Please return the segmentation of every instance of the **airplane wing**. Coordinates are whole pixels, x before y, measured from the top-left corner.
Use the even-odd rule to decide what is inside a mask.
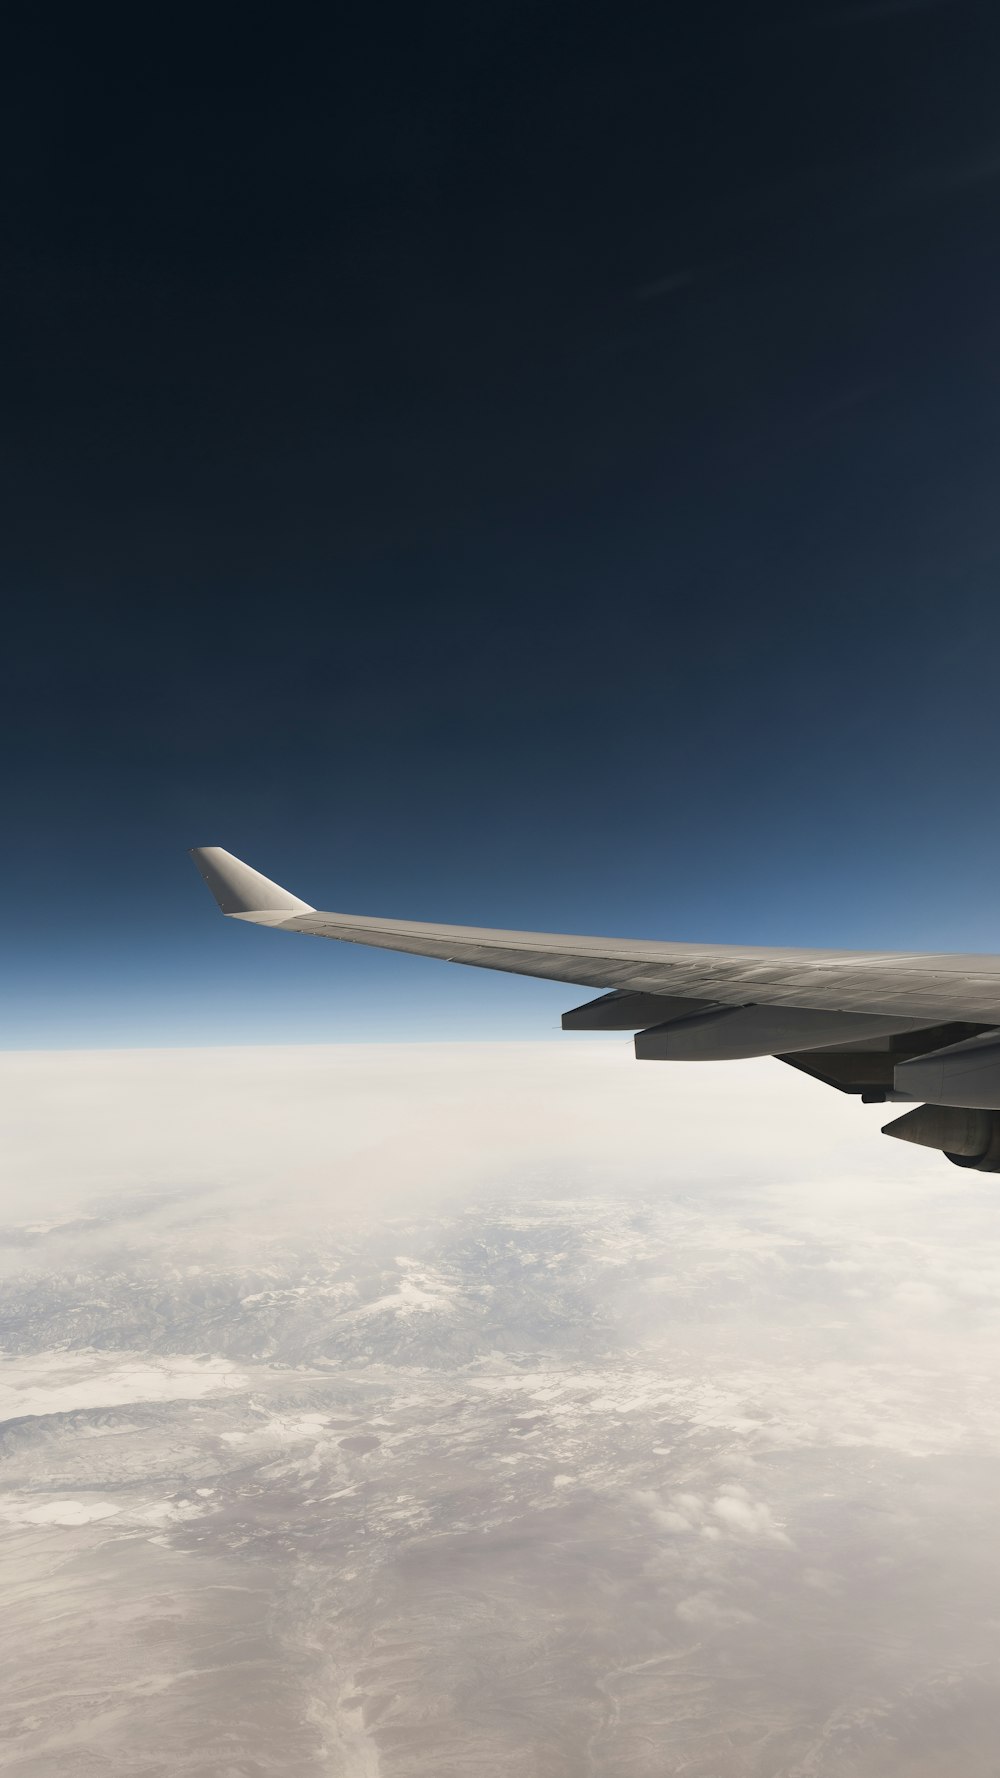
[[[841,1089],[873,1100],[921,1098],[927,1079],[934,1079],[937,1106],[960,1103],[948,1091],[960,1090],[962,1107],[1000,1107],[1000,957],[770,948],[591,937],[449,925],[322,911],[301,900],[219,847],[197,847],[191,854],[224,914],[232,919],[298,933],[601,989],[600,998],[563,1016],[569,1030],[633,1030],[639,1059],[704,1060],[772,1054]],[[892,1132],[916,1141],[910,1113],[911,1128]]]

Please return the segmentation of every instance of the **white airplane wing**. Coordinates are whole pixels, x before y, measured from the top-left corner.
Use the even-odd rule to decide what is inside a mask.
[[[198,847],[191,854],[222,910],[230,918],[296,934],[311,935],[600,989],[602,997],[564,1015],[565,1029],[633,1030],[639,1059],[709,1060],[771,1053],[844,1090],[871,1099],[923,1097],[927,1081],[933,1079],[937,1105],[1000,1109],[1000,956],[790,949],[606,938],[447,925],[323,911],[296,897],[219,847]],[[892,1132],[916,1141],[911,1112],[909,1129]]]

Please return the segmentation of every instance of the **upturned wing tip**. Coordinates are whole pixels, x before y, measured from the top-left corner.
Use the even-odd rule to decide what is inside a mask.
[[[190,854],[222,912],[229,916],[252,918],[256,915],[282,913],[287,916],[314,911],[312,905],[295,896],[245,863],[223,848],[216,846],[192,847]]]

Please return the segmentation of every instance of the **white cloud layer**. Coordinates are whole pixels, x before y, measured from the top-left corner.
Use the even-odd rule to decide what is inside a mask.
[[[93,1623],[117,1676],[115,1601],[126,1599],[127,1661],[134,1661],[135,1625],[179,1586],[212,1664],[252,1654],[233,1712],[291,1687],[290,1721],[303,1722],[301,1684],[322,1722],[323,1771],[345,1734],[370,1772],[378,1738],[452,1689],[462,1730],[520,1722],[527,1673],[557,1734],[582,1723],[567,1769],[587,1769],[589,1747],[619,1748],[601,1769],[788,1773],[883,1778],[908,1733],[921,1750],[936,1711],[948,1769],[973,1770],[970,1744],[993,1758],[1000,1682],[995,1511],[1000,1433],[1000,1203],[998,1182],[879,1136],[880,1114],[768,1061],[701,1067],[634,1064],[627,1040],[0,1055],[0,1249],[8,1356],[0,1362],[0,1416],[8,1417],[0,1528],[27,1576],[0,1640],[16,1734],[46,1733],[34,1687],[86,1701]],[[138,1692],[127,1733],[189,1738],[198,1704],[169,1688],[154,1720],[151,1690]],[[283,1639],[261,1678],[259,1639],[245,1637],[246,1601],[257,1600]],[[373,1738],[358,1728],[359,1675],[377,1675]],[[77,1605],[73,1565],[48,1567],[53,1549],[94,1552]],[[383,1685],[379,1637],[390,1662],[405,1648],[408,1673]],[[240,1632],[211,1615],[233,1598]],[[94,1612],[93,1571],[111,1608]],[[95,1748],[83,1703],[80,1746]],[[273,1728],[285,1770],[288,1735]]]
[[[767,1060],[713,1066],[636,1064],[626,1039],[564,1043],[353,1045],[153,1051],[7,1052],[0,1054],[0,1136],[5,1157],[0,1213],[4,1221],[70,1216],[97,1193],[235,1189],[251,1200],[278,1192],[293,1201],[414,1201],[515,1178],[519,1192],[570,1181],[586,1188],[719,1181],[764,1185],[785,1181],[855,1193],[874,1182],[926,1178],[941,1162],[878,1136],[880,1114]]]

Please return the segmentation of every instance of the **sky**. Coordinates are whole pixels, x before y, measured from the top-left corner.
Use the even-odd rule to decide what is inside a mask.
[[[978,0],[844,0],[672,7],[530,3],[317,9],[294,20],[129,16],[21,17],[11,26],[3,75],[2,487],[4,865],[0,1045],[21,1049],[550,1037],[580,991],[326,945],[291,945],[220,920],[185,855],[191,844],[223,844],[321,908],[537,929],[760,943],[996,950],[1000,414],[1000,16]]]

